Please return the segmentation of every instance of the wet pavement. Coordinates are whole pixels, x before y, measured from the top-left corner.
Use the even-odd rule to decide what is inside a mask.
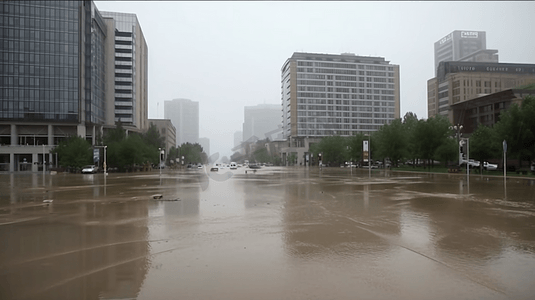
[[[265,167],[254,173],[245,174],[245,169],[212,171],[191,170],[125,174],[118,173],[85,175],[79,174],[0,174],[0,299],[533,299],[535,292],[535,180],[509,178],[505,184],[501,177],[451,174],[398,173],[374,170],[370,179],[367,170]],[[153,199],[154,194],[162,194],[162,199]]]

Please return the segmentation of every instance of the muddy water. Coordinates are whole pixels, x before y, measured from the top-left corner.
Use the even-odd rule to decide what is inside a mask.
[[[352,299],[533,299],[535,292],[535,182],[530,180],[494,177],[418,174],[374,171],[370,179],[367,171],[331,168],[317,169],[270,167],[246,175],[243,169],[213,173],[202,170],[153,173],[76,175],[8,174],[0,175],[0,299]],[[162,199],[152,199],[153,194],[162,194]]]

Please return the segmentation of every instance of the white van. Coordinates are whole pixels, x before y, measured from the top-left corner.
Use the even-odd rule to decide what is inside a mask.
[[[237,165],[236,162],[231,162],[230,165],[230,169],[232,170],[236,170],[237,169]]]

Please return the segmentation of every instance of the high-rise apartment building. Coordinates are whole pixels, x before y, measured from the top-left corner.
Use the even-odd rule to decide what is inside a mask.
[[[109,100],[109,103],[114,103],[113,110],[109,109],[109,113],[113,112],[113,118],[114,122],[120,122],[124,125],[139,128],[147,128],[148,110],[148,48],[140,25],[135,14],[102,11],[101,13],[108,27],[107,36],[109,62],[108,67],[109,73],[108,86],[114,86],[114,90],[109,92],[109,97],[113,97],[113,102]]]
[[[435,73],[437,70],[440,62],[451,61],[463,61],[486,62],[498,62],[497,50],[486,50],[486,31],[469,31],[455,30],[439,40],[440,41],[435,42],[434,47]]]
[[[254,106],[244,106],[244,113],[243,134],[242,141],[246,141],[253,136],[255,136],[259,139],[271,138],[271,132],[277,131],[282,123],[282,117],[281,106],[277,104],[262,104]]]
[[[321,137],[335,135],[349,136],[361,132],[365,133],[376,131],[384,124],[388,124],[393,120],[400,117],[400,103],[399,66],[391,64],[382,57],[373,57],[359,56],[349,53],[339,55],[307,53],[295,53],[284,64],[281,70],[281,89],[283,133],[284,138],[290,138]]]
[[[0,1],[0,171],[37,171],[42,169],[45,161],[49,166],[57,163],[49,151],[62,140],[72,135],[78,135],[95,143],[97,136],[103,134],[103,130],[114,127],[116,85],[121,86],[122,80],[116,80],[115,56],[116,51],[115,38],[116,29],[114,17],[104,17],[92,1]],[[147,103],[147,80],[132,76],[133,93],[146,95],[131,101],[137,110],[129,123],[124,126],[130,130],[139,131],[146,129]],[[146,58],[142,66],[133,71],[146,74]],[[146,44],[139,54],[146,56]],[[141,29],[136,32],[143,44]]]
[[[177,147],[184,143],[198,143],[199,139],[199,103],[188,99],[175,99],[173,100],[164,102],[164,118],[171,120],[176,128],[176,135]]]

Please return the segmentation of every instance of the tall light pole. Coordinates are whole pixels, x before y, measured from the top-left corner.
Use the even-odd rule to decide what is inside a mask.
[[[462,134],[459,132],[463,129],[463,125],[457,124],[458,125],[450,126],[449,128],[456,131],[456,135],[457,143],[459,146],[459,166],[461,165],[462,161],[462,155],[460,149],[460,139]]]
[[[43,146],[43,177],[45,174],[45,163],[46,165],[45,156],[45,147],[44,142],[42,146]]]
[[[158,148],[159,150],[159,163],[158,168],[159,166],[160,177],[161,175],[161,158],[162,148]]]
[[[104,146],[104,161],[103,165],[104,169],[104,176],[105,176],[109,175],[107,173],[106,156],[107,158],[106,153],[107,146]]]

